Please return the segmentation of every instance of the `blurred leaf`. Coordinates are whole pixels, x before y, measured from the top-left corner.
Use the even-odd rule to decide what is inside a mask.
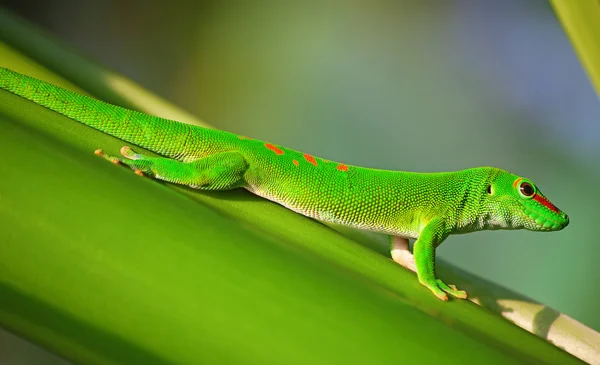
[[[600,96],[600,3],[596,0],[580,0],[576,1],[568,0],[552,0],[551,3],[554,8],[557,15],[570,38],[589,76],[592,83],[596,87],[596,91]]]

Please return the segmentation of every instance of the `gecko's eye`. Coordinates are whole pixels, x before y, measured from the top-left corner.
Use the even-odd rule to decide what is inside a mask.
[[[487,188],[487,193],[490,195],[492,195],[492,185],[488,185]]]
[[[519,190],[522,196],[526,198],[531,198],[535,193],[535,188],[530,183],[526,182],[522,182],[519,186]]]

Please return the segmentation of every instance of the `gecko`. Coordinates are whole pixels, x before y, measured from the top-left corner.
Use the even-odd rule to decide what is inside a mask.
[[[409,270],[416,272],[418,280],[438,298],[447,301],[449,295],[458,298],[467,298],[466,292],[437,278],[435,270],[435,250],[449,235],[500,229],[522,229],[545,232],[563,230],[569,223],[569,217],[548,200],[531,180],[494,167],[478,167],[450,172],[412,172],[375,169],[330,161],[275,144],[224,131],[200,127],[133,111],[73,92],[46,82],[0,67],[0,88],[29,100],[78,122],[137,146],[154,152],[162,157],[144,156],[125,145],[120,151],[121,157],[111,156],[99,149],[94,152],[109,161],[127,166],[137,174],[202,190],[225,190],[242,188],[305,216],[318,220],[385,234],[389,237],[392,259]],[[408,239],[415,240],[411,251]]]

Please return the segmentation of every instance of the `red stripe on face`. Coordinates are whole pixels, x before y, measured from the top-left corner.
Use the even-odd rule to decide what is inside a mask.
[[[549,201],[546,198],[539,194],[535,194],[533,198],[536,201],[547,207],[549,209],[557,213],[559,213],[560,212],[558,208],[555,206]]]
[[[292,161],[295,166],[299,166],[299,162],[298,161],[294,159],[293,161]]]
[[[522,179],[523,178],[518,178],[513,184],[514,187],[516,188],[520,181],[521,183]]]
[[[317,162],[313,156],[306,154],[302,155],[304,156],[305,160],[312,164],[312,165],[317,166]]]
[[[267,143],[265,143],[265,147],[271,150],[277,154],[278,155],[283,155],[284,153],[285,152],[274,145]]]
[[[337,170],[346,172],[347,170],[348,172],[348,166],[344,164],[340,164],[336,166]]]

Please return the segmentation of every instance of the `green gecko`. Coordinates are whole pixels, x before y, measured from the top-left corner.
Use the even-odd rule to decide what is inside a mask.
[[[448,294],[458,298],[467,298],[467,293],[437,278],[435,272],[435,250],[449,235],[485,230],[508,229],[525,229],[533,231],[558,231],[570,224],[568,216],[551,203],[530,180],[493,167],[479,167],[453,172],[422,173],[373,169],[333,162],[277,145],[227,132],[199,127],[148,115],[109,104],[0,67],[0,88],[20,96],[86,125],[130,143],[145,148],[163,156],[155,158],[136,153],[128,147],[121,148],[122,158],[110,156],[97,149],[97,154],[113,162],[126,165],[138,174],[203,190],[222,190],[244,188],[257,195],[280,204],[298,213],[319,220],[387,234],[390,238],[393,260],[416,273],[419,281],[442,300],[448,300]],[[411,254],[408,238],[416,239]]]

